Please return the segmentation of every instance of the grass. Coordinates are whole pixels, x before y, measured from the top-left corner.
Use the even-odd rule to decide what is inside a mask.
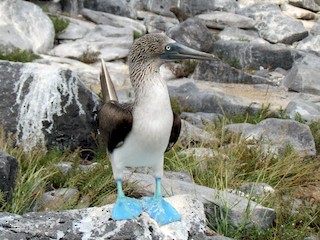
[[[201,160],[194,157],[188,157],[178,153],[185,148],[179,143],[170,151],[165,154],[165,170],[174,171],[181,171],[189,173],[197,184],[216,189],[237,189],[245,183],[267,183],[275,189],[274,193],[255,200],[265,206],[275,209],[277,217],[272,227],[265,231],[255,228],[248,228],[244,223],[238,227],[233,226],[227,218],[228,208],[214,208],[215,214],[208,214],[208,225],[215,231],[222,235],[238,239],[303,239],[308,236],[319,236],[320,220],[319,200],[312,197],[316,189],[320,190],[320,155],[313,157],[303,157],[289,147],[283,153],[276,155],[266,152],[263,145],[258,141],[246,141],[238,135],[227,132],[224,127],[227,123],[244,122],[257,123],[268,117],[286,117],[280,109],[278,113],[272,112],[268,104],[255,113],[247,113],[241,116],[232,116],[214,121],[206,126],[206,130],[219,140],[208,144],[199,144],[198,146],[211,148],[217,152],[214,159]],[[13,198],[5,204],[1,192],[0,199],[1,210],[21,214],[32,210],[43,192],[63,187],[79,189],[80,194],[79,198],[68,204],[62,205],[57,209],[78,208],[103,205],[114,201],[116,190],[109,161],[105,153],[97,150],[95,159],[97,166],[87,172],[82,172],[78,167],[81,161],[81,150],[62,152],[55,151],[45,152],[40,149],[26,153],[12,143],[13,136],[7,138],[2,130],[0,137],[0,149],[16,157],[19,161],[19,174]],[[319,149],[320,137],[320,121],[309,124],[316,143]],[[73,163],[72,169],[65,175],[54,164],[67,161]],[[130,197],[135,195],[132,186],[126,184],[125,191]],[[293,208],[292,203],[297,199],[306,203]],[[205,160],[206,168],[202,167]]]
[[[1,50],[0,48],[0,60],[5,60],[15,62],[31,62],[34,60],[39,58],[39,56],[35,54],[30,50],[24,50],[17,48],[16,49],[10,50]]]
[[[91,50],[90,49],[88,45],[87,47],[83,52],[81,56],[77,57],[69,57],[75,59],[84,63],[89,64],[94,63],[98,61],[98,58],[100,54],[100,52]]]
[[[57,17],[49,16],[49,17],[53,24],[55,32],[55,36],[56,36],[64,31],[68,26],[70,22],[70,21],[62,17]]]

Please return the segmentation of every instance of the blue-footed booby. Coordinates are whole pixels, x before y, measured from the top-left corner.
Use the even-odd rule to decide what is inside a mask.
[[[176,209],[163,199],[161,192],[161,180],[163,173],[164,153],[172,147],[179,137],[181,122],[179,116],[172,111],[169,95],[166,83],[160,74],[160,67],[164,62],[185,59],[215,60],[213,55],[195,50],[178,43],[165,35],[166,34],[148,34],[136,40],[132,46],[128,58],[130,79],[135,93],[135,101],[131,104],[123,104],[119,103],[113,86],[103,61],[101,81],[104,104],[98,114],[99,126],[100,133],[106,143],[110,158],[114,177],[117,185],[118,196],[112,211],[112,218],[116,220],[133,219],[145,211],[161,225],[180,220],[180,216]],[[140,201],[133,198],[126,197],[122,189],[122,181],[126,167],[150,167],[156,183],[154,197],[144,198]]]

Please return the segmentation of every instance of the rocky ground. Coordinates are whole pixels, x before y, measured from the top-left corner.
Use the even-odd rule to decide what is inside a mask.
[[[147,33],[164,32],[173,39],[195,49],[215,54],[221,60],[212,62],[166,63],[161,69],[163,76],[167,78],[170,94],[186,112],[180,114],[184,121],[181,139],[200,139],[204,142],[213,140],[203,129],[202,119],[210,121],[217,116],[258,111],[264,105],[277,112],[284,111],[291,119],[268,119],[256,124],[234,124],[227,126],[229,131],[242,133],[246,139],[262,138],[266,143],[272,141],[271,152],[280,153],[288,143],[304,156],[316,156],[315,142],[307,125],[293,120],[298,117],[307,123],[320,120],[320,19],[320,0],[270,0],[266,1],[248,0],[175,1],[101,0],[21,1],[2,0],[0,4],[0,54],[16,49],[29,50],[39,55],[39,58],[29,63],[16,63],[0,59],[0,82],[2,87],[0,108],[1,122],[6,132],[16,133],[18,142],[28,151],[39,145],[49,148],[72,149],[79,147],[94,149],[96,145],[94,136],[97,132],[96,117],[101,101],[97,95],[100,91],[100,57],[105,60],[122,102],[132,101],[134,95],[130,84],[128,67],[126,58],[134,39]],[[29,239],[33,237],[48,239],[79,239],[73,236],[81,233],[84,240],[93,237],[107,237],[115,223],[99,218],[99,222],[106,223],[110,228],[97,233],[74,228],[67,237],[65,229],[73,225],[83,224],[97,209],[79,211],[73,210],[71,219],[66,220],[70,225],[57,226],[58,217],[54,215],[54,230],[44,235],[32,233],[24,223],[32,220],[41,227],[42,214],[35,214],[19,216],[0,214],[0,236],[5,239]],[[219,202],[213,195],[213,190],[184,181],[172,183],[164,181],[168,188],[174,186],[177,194],[186,194],[186,204],[199,204],[190,198],[200,194],[207,197],[199,201],[205,204],[208,199],[219,206]],[[154,231],[145,232],[147,217],[134,222],[134,228],[143,231],[136,234],[145,234],[153,238],[156,233],[158,238],[188,239],[185,232],[178,233],[152,227]],[[254,213],[248,223],[268,228],[275,217],[272,210],[252,202]],[[0,184],[1,189],[7,191],[14,182],[9,176],[16,175],[11,158],[4,153],[2,157],[3,167],[0,176],[5,176],[7,180]],[[225,192],[214,195],[224,195],[229,203],[240,202],[239,208],[230,213],[236,225],[247,207],[248,200]],[[67,20],[68,26],[62,32],[56,32],[49,17]],[[206,227],[200,208],[201,222],[199,229],[190,230],[193,234]],[[193,221],[184,223],[191,228],[195,225]],[[195,235],[195,239],[203,239],[204,235]],[[137,174],[131,179],[141,179],[141,175]],[[149,175],[143,175],[142,180],[147,181]],[[121,236],[115,231],[115,238]]]

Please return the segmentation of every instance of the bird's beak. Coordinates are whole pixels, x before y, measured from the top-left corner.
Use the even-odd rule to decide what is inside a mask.
[[[165,48],[165,52],[161,54],[161,59],[170,61],[177,60],[189,59],[208,60],[217,60],[218,58],[212,54],[207,53],[195,50],[191,48],[185,46],[181,44],[175,42],[175,43],[168,44]]]

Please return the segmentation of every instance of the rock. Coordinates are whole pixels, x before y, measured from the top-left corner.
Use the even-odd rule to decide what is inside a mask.
[[[255,69],[259,69],[261,65],[265,69],[271,68],[275,68],[279,67],[286,70],[290,69],[295,61],[299,58],[306,55],[300,51],[283,46],[267,44],[249,43],[248,42],[230,41],[219,40],[213,43],[213,53],[225,62],[234,61],[238,63],[241,68],[249,67]]]
[[[311,35],[301,41],[298,42],[296,46],[297,49],[305,50],[310,51],[312,51],[316,53],[320,52],[320,35],[315,35],[317,36]]]
[[[41,9],[45,9],[45,12],[52,13],[50,14],[56,15],[61,13],[62,11],[62,7],[60,3],[60,2],[47,1],[35,0],[29,0],[28,2],[34,3],[34,4],[38,5]]]
[[[212,35],[206,27],[199,19],[194,18],[190,18],[185,21],[169,29],[166,33],[167,35],[178,42],[179,42],[185,45],[194,49],[206,52],[210,52],[212,49],[212,44],[213,42]]]
[[[56,212],[50,212],[28,213],[21,216],[7,213],[0,213],[0,239],[4,239],[8,238],[13,240],[22,238],[23,239],[92,239],[189,239],[206,239],[205,232],[206,218],[204,212],[203,204],[189,195],[179,195],[165,199],[173,205],[182,216],[182,221],[160,226],[151,218],[145,212],[135,220],[111,221],[111,212],[113,205],[108,205],[101,207],[96,207],[76,210],[72,210]]]
[[[233,124],[227,125],[227,129],[232,132],[238,133],[242,133],[242,137],[247,140],[255,139],[260,140],[261,139],[264,144],[266,149],[276,154],[284,152],[287,146],[291,146],[296,152],[306,156],[313,156],[316,154],[315,143],[311,132],[309,126],[306,125],[293,120],[289,120],[277,119],[270,118],[265,120],[264,120],[257,124]]]
[[[93,29],[97,26],[94,23],[77,19],[64,17],[66,19],[70,22],[69,23],[67,27],[63,32],[60,33],[55,37],[59,40],[75,40],[84,38],[88,33],[90,31],[95,30]]]
[[[172,180],[180,180],[186,182],[193,183],[193,179],[191,175],[189,173],[185,172],[172,172],[164,171],[164,177],[165,177]]]
[[[251,18],[233,13],[227,12],[226,12],[217,11],[213,12],[197,15],[197,19],[198,18],[204,22],[207,27],[217,29],[223,29],[226,27],[232,27],[246,29],[253,29],[255,24],[255,21]]]
[[[88,58],[92,56],[98,59],[102,58],[106,61],[123,58],[127,56],[130,48],[133,42],[133,34],[130,28],[116,27],[104,25],[97,25],[94,29],[88,32],[82,39],[78,39],[74,41],[65,41],[54,48],[50,52],[51,55],[62,57],[71,57],[80,59],[84,58]]]
[[[183,145],[188,146],[191,144],[196,143],[206,144],[214,142],[218,140],[216,139],[207,132],[199,128],[198,128],[183,120],[181,122],[181,130],[179,138],[179,140]]]
[[[4,193],[4,200],[7,201],[11,198],[14,188],[16,179],[18,172],[18,160],[15,158],[4,152],[0,152],[0,193]],[[1,200],[0,202],[0,208],[1,206]]]
[[[54,164],[54,167],[58,168],[60,171],[62,173],[67,175],[72,168],[73,163],[71,162],[59,162],[61,163]]]
[[[281,5],[281,9],[285,15],[298,19],[310,20],[314,20],[318,18],[316,14],[308,10],[302,9],[298,7],[296,7],[290,4],[286,4]]]
[[[316,36],[320,34],[320,18],[312,28],[310,31],[310,34]]]
[[[135,10],[127,4],[127,1],[123,0],[84,0],[84,7],[90,9],[101,12],[112,13],[110,14],[118,15],[135,19],[137,16],[137,14]]]
[[[47,51],[53,47],[54,38],[55,34],[52,22],[46,14],[44,14],[40,7],[32,3],[26,1],[18,0],[13,1],[9,0],[4,0],[0,2],[0,13],[1,17],[0,22],[0,47],[11,50],[17,48],[27,50],[31,50],[37,53],[42,53]]]
[[[249,183],[242,185],[239,189],[246,194],[251,198],[253,197],[262,199],[267,196],[267,195],[272,194],[275,192],[274,188],[269,185],[270,184],[262,183],[255,182],[253,183]]]
[[[76,203],[80,195],[80,193],[77,189],[73,188],[60,188],[62,189],[58,189],[44,193],[39,200],[33,210],[36,211],[49,211],[61,209],[62,206],[65,205],[69,204]]]
[[[284,84],[288,89],[289,91],[293,91],[313,94],[320,95],[320,83],[319,85],[320,77],[320,71],[319,67],[320,61],[320,57],[310,54],[309,54],[295,62],[292,68],[287,75],[284,80]]]
[[[254,111],[257,109],[252,102],[242,98],[227,94],[223,93],[220,89],[212,87],[205,85],[199,81],[198,84],[203,85],[204,90],[200,90],[195,83],[189,80],[188,81],[184,81],[179,85],[174,81],[168,83],[169,90],[170,96],[177,99],[181,107],[190,109],[194,112],[205,112],[221,114],[228,114],[243,113],[248,110],[248,108]]]
[[[310,10],[316,12],[320,11],[320,6],[314,1],[316,0],[289,0],[289,3],[292,5],[302,8]]]
[[[86,18],[98,24],[108,25],[110,26],[128,28],[132,29],[133,32],[137,32],[138,34],[142,35],[146,33],[146,28],[144,24],[139,21],[124,17],[120,16],[118,16],[108,13],[99,12],[88,9],[82,9],[81,14]]]
[[[246,226],[255,226],[264,230],[268,229],[272,224],[272,223],[275,218],[275,213],[273,209],[267,208],[257,203],[236,195],[228,193],[227,191],[223,191],[217,190],[191,183],[189,183],[177,180],[171,180],[166,178],[162,178],[162,192],[167,196],[173,193],[176,194],[190,194],[198,200],[205,204],[206,212],[211,211],[214,206],[218,207],[218,213],[227,213],[228,223],[236,227],[243,226],[242,224],[249,224]],[[155,188],[154,178],[150,175],[135,173],[129,175],[128,180],[131,183],[135,183],[135,191],[139,192],[143,196],[153,195],[153,192]]]
[[[267,76],[252,75],[244,70],[240,70],[221,61],[204,61],[199,63],[196,67],[193,75],[193,79],[198,80],[202,80],[223,83],[234,83],[255,84],[262,84],[279,85],[278,81],[274,81]],[[230,61],[230,65],[234,62]]]
[[[164,32],[178,24],[179,22],[177,19],[169,17],[167,17],[151,13],[145,12],[144,23],[147,28],[147,32],[150,33],[160,32]]]
[[[70,148],[73,149],[80,147],[87,148],[94,148],[95,146],[91,134],[96,132],[95,112],[97,111],[100,101],[98,97],[82,83],[74,72],[47,65],[35,63],[27,63],[23,64],[4,61],[0,61],[0,82],[3,89],[0,94],[2,101],[0,112],[4,129],[8,132],[16,133],[18,143],[22,144],[25,150],[29,150],[37,146],[45,145],[49,148],[58,148],[62,150]]]
[[[309,122],[316,121],[320,120],[320,106],[312,102],[303,100],[304,99],[297,99],[289,102],[285,110],[287,115],[292,119],[295,119],[298,113],[302,118],[303,119]]]
[[[198,112],[196,113],[187,112],[183,112],[180,114],[180,118],[199,128],[204,128],[205,126],[206,125],[212,122],[220,117],[222,117],[222,115],[213,113]]]
[[[225,40],[229,41],[230,40],[234,40],[242,42],[258,43],[263,44],[267,44],[268,42],[260,37],[258,33],[254,30],[246,30],[233,27],[225,27],[218,35],[220,40]]]
[[[238,2],[241,8],[248,7],[257,3],[265,2],[266,3],[272,3],[280,5],[281,4],[286,3],[289,1],[287,0],[238,0]]]
[[[280,43],[291,44],[296,41],[298,41],[308,36],[308,31],[304,27],[302,23],[283,14],[278,6],[274,4],[263,3],[259,3],[242,9],[237,12],[242,15],[253,18],[256,22],[255,26],[258,31],[260,36],[266,40],[272,43]]]
[[[198,168],[202,171],[206,171],[207,168],[208,170],[208,162],[210,161],[214,161],[214,158],[217,154],[217,152],[209,148],[188,148],[179,152],[178,151],[178,155],[184,155],[188,157],[189,158],[193,157],[196,161],[198,163],[197,168]]]
[[[60,3],[62,7],[63,12],[70,14],[71,16],[75,16],[76,17],[81,11],[81,10],[84,6],[84,0],[61,0]]]

